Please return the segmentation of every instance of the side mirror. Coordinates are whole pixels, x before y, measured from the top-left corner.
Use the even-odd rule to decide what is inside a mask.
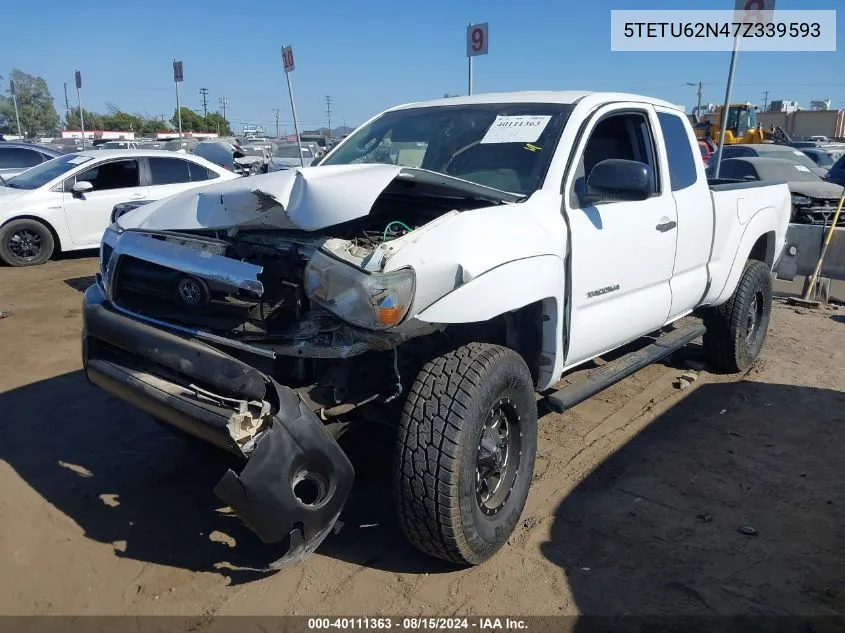
[[[600,162],[592,169],[587,180],[587,197],[591,202],[604,201],[623,201],[642,200],[646,198],[652,193],[654,178],[652,169],[646,164],[635,161],[620,159],[607,159]]]
[[[74,196],[80,197],[86,193],[92,192],[94,188],[91,182],[85,181],[78,181],[71,187],[71,191]]]

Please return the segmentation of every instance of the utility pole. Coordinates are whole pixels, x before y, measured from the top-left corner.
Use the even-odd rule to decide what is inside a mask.
[[[69,128],[69,119],[70,111],[69,100],[67,90],[67,82],[64,82],[64,91],[66,110],[66,128]]]
[[[222,116],[225,121],[226,117],[226,113],[228,102],[228,97],[224,96],[218,98],[221,105],[222,112]]]
[[[768,98],[769,92],[767,89],[764,93],[763,108],[763,112],[767,112]]]
[[[278,107],[273,110],[275,118],[276,138],[279,138],[279,123],[280,111]]]
[[[9,84],[11,93],[13,98],[15,114],[17,123],[18,135],[23,141],[23,135],[19,117],[18,107],[16,97],[16,93],[14,81],[10,80]]]
[[[332,96],[325,96],[326,107],[326,111],[328,119],[328,126],[329,130],[328,137],[332,137],[333,135],[332,133],[331,116]]]
[[[207,102],[208,88],[201,88],[199,91],[202,97],[202,101],[204,122],[207,131],[208,126],[207,113]]]

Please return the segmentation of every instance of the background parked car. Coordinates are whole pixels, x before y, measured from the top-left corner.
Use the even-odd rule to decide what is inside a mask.
[[[309,147],[303,146],[301,150],[302,158],[300,162],[300,147],[296,144],[282,144],[277,147],[270,162],[268,171],[272,172],[287,169],[311,165],[315,157],[312,151]]]
[[[718,154],[722,152],[722,160],[744,157],[766,157],[783,159],[805,167],[822,178],[826,174],[827,169],[819,167],[811,159],[798,149],[783,145],[765,144],[746,144],[726,145],[717,150],[710,159],[710,164],[715,164]]]
[[[702,160],[705,166],[709,165],[711,157],[713,153],[713,149],[711,148],[711,144],[703,140],[699,140],[698,145]]]
[[[101,149],[139,149],[140,145],[139,143],[134,141],[116,140],[110,140],[101,144],[96,148]]]
[[[841,150],[821,147],[815,147],[813,148],[802,148],[801,151],[806,155],[819,167],[829,170],[844,153],[845,155],[845,150]]]
[[[724,160],[720,168],[720,180],[786,182],[792,196],[792,209],[791,222],[810,224],[823,224],[830,219],[843,192],[842,186],[825,181],[805,167],[783,159],[763,157],[744,157]],[[841,224],[845,225],[845,216],[842,216]]]
[[[845,155],[844,153],[829,170],[825,177],[825,180],[845,187]]]
[[[26,143],[4,142],[0,146],[0,180],[7,180],[34,166],[62,155],[61,151],[44,146]]]
[[[9,265],[24,266],[43,263],[57,250],[66,251],[97,248],[114,206],[119,203],[134,200],[157,200],[220,179],[233,179],[236,175],[199,157],[163,151],[125,150],[88,150],[84,152],[64,155],[36,166],[9,180],[0,189],[0,259]]]

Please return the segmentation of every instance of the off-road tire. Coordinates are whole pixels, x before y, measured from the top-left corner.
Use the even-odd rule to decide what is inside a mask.
[[[745,371],[756,361],[764,343],[771,313],[772,295],[771,271],[765,263],[750,259],[746,264],[736,289],[728,301],[720,306],[706,310],[703,315],[706,332],[703,338],[705,356],[710,366],[719,371],[733,373]],[[750,314],[756,298],[757,307],[753,330],[749,337],[749,328]]]
[[[42,223],[35,220],[25,219],[19,219],[10,222],[0,227],[0,259],[9,266],[18,267],[40,265],[50,259],[55,249],[55,244],[53,236],[49,228]],[[41,244],[37,255],[30,257],[22,257],[14,252],[10,245],[10,240],[15,234],[35,235]]]
[[[537,443],[537,410],[531,374],[521,356],[508,348],[484,343],[471,343],[437,357],[425,364],[412,386],[402,412],[394,456],[394,489],[400,525],[408,540],[422,552],[460,565],[474,565],[485,561],[504,545],[516,526],[525,504],[532,477]],[[477,458],[482,432],[495,407],[504,400],[518,421],[518,462],[510,491],[494,515],[485,514],[477,498]]]

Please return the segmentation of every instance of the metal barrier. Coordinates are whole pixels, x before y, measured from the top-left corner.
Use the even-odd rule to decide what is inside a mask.
[[[820,254],[823,240],[828,228],[820,225],[790,224],[787,233],[786,242],[781,259],[775,270],[777,278],[790,281],[796,276],[807,276],[812,275]],[[820,276],[838,280],[845,280],[845,227],[836,227],[824,260]]]

